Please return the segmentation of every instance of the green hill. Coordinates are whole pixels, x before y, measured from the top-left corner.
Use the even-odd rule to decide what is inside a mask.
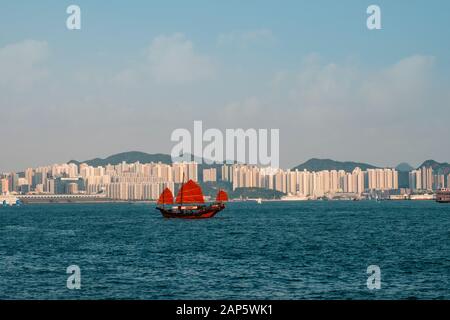
[[[378,168],[377,167],[369,164],[363,163],[345,161],[345,162],[336,161],[329,159],[320,159],[314,158],[307,161],[306,162],[295,167],[293,169],[313,171],[332,170],[343,170],[347,172],[351,172],[357,167],[361,168],[364,171],[368,169]]]
[[[230,198],[234,199],[241,198],[245,199],[246,198],[255,199],[259,198],[266,199],[279,199],[286,194],[283,193],[275,190],[274,190],[258,188],[237,188],[229,194]]]
[[[407,163],[400,163],[400,164],[396,166],[396,170],[400,172],[409,172],[415,169],[410,165]]]
[[[138,162],[143,163],[160,162],[168,164],[172,163],[170,155],[162,154],[149,154],[142,152],[134,151],[126,152],[113,155],[106,158],[105,159],[99,158],[83,161],[72,160],[68,162],[78,164],[85,163],[91,166],[105,166],[109,164],[114,165],[119,164],[123,162],[132,163]]]
[[[433,168],[433,171],[438,174],[443,174],[445,175],[450,174],[450,164],[448,163],[440,163],[434,160],[428,160],[423,163],[423,164],[418,167],[420,168],[425,167],[429,168],[429,167]]]

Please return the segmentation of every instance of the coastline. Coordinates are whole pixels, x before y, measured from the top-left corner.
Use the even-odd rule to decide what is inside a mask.
[[[21,200],[21,203],[25,205],[46,204],[115,204],[113,203],[122,204],[156,204],[156,200],[124,200],[102,199],[71,200],[67,199],[60,199],[54,200],[47,199],[43,200]],[[316,202],[378,202],[382,201],[395,202],[437,202],[433,199],[398,199],[368,200],[370,199],[357,200],[357,201],[349,199],[335,199],[327,200],[319,199],[297,200],[268,199],[261,199],[261,203],[272,203],[276,202],[285,203],[293,203]],[[230,203],[246,203],[244,202],[253,203],[257,202],[253,199],[246,200],[244,199],[230,199]]]

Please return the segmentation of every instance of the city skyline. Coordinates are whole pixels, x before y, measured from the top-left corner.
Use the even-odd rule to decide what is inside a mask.
[[[373,1],[348,1],[344,4],[322,1],[311,3],[299,1],[244,3],[229,1],[212,5],[207,1],[198,0],[197,5],[174,1],[136,1],[134,6],[124,6],[122,2],[104,3],[81,0],[74,3],[81,7],[81,30],[67,30],[66,25],[68,3],[47,0],[34,3],[4,1],[0,13],[0,136],[6,142],[0,160],[0,171],[10,172],[41,164],[93,158],[130,150],[140,150],[170,154],[170,133],[179,128],[191,128],[193,120],[202,120],[207,128],[253,128],[280,129],[280,166],[293,167],[313,157],[361,161],[383,167],[407,162],[415,167],[428,158],[447,163],[450,158],[450,150],[442,146],[442,137],[450,136],[448,101],[450,97],[450,45],[447,40],[450,21],[446,16],[450,3],[417,2],[413,7],[408,1],[375,1],[381,8],[382,30],[367,30],[367,8]]]
[[[220,167],[202,168],[197,162],[177,162],[169,164],[158,162],[143,163],[122,161],[121,163],[94,166],[84,163],[73,163],[55,164],[33,168],[27,168],[22,174],[12,173],[4,175],[0,174],[0,194],[7,195],[11,193],[29,196],[54,195],[70,195],[97,196],[102,193],[106,200],[133,201],[156,200],[164,188],[169,188],[174,193],[177,186],[189,180],[211,183],[228,183],[231,190],[252,188],[277,191],[283,194],[315,200],[324,197],[331,199],[340,199],[351,196],[355,199],[376,197],[380,195],[396,197],[401,197],[422,191],[432,191],[450,187],[450,174],[426,166],[408,171],[408,186],[400,185],[399,172],[394,168],[372,168],[362,169],[358,167],[349,170],[337,169],[310,170],[304,169],[284,169],[242,164],[221,165]]]
[[[37,301],[40,308],[47,301],[141,301],[138,305],[149,305],[148,313],[162,313],[175,318],[274,317],[300,313],[306,301],[331,301],[450,300],[450,147],[450,1],[438,0],[127,0],[0,0],[0,235],[0,301]],[[79,303],[72,310],[83,312]]]
[[[392,165],[380,165],[376,163],[360,161],[356,159],[344,159],[344,160],[332,158],[323,158],[313,157],[296,163],[290,167],[286,167],[280,166],[281,169],[289,170],[306,163],[312,160],[325,161],[329,160],[341,163],[359,163],[362,165],[368,165],[377,168],[396,168],[400,165],[407,165],[411,166],[412,170],[420,169],[425,161],[435,161],[442,164],[450,162],[446,161],[441,161],[430,158],[426,158],[416,164],[411,163],[407,161],[403,161]],[[126,152],[121,152],[116,154],[108,155],[103,157],[99,156],[95,156],[89,159],[80,160],[75,158],[65,161],[60,162],[56,161],[52,161],[45,163],[36,164],[16,169],[17,170],[1,170],[0,166],[0,174],[4,174],[25,172],[27,168],[33,168],[64,164],[69,164],[74,161],[80,163],[80,164],[96,160],[106,161],[108,158],[130,153],[144,154],[148,156],[163,156],[170,158],[170,154],[160,153],[148,153],[140,151],[130,151]],[[183,159],[172,159],[169,163],[176,163],[185,162]],[[225,164],[229,164],[227,161],[213,163],[218,165]],[[152,161],[150,162],[140,162],[143,163],[157,163],[160,161]],[[244,165],[254,165],[245,162]],[[256,166],[268,167],[264,165],[258,165]],[[135,162],[126,162],[130,164]],[[109,163],[110,165],[114,165],[113,163]],[[191,159],[195,162],[197,160]]]

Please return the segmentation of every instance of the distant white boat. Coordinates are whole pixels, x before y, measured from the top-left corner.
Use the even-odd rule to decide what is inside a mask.
[[[435,194],[418,194],[414,195],[410,195],[410,200],[435,200],[436,198]]]
[[[286,195],[288,196],[284,196],[279,200],[284,201],[305,201],[309,200],[309,198],[305,196],[299,195]]]
[[[247,198],[246,201],[254,201],[259,204],[263,203],[262,202],[262,199],[260,198]]]
[[[20,205],[20,200],[16,197],[12,195],[8,194],[3,194],[5,195],[0,195],[0,205],[4,207],[7,206]]]

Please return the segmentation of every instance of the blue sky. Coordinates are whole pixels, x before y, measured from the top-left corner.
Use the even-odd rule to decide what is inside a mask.
[[[450,27],[450,4],[445,1],[368,1],[354,0],[332,1],[251,1],[209,1],[205,0],[185,1],[110,1],[106,4],[102,1],[6,1],[2,1],[0,41],[3,45],[23,39],[43,39],[55,45],[55,49],[72,59],[82,54],[91,54],[97,51],[107,51],[119,58],[126,57],[142,48],[143,44],[158,35],[181,32],[189,36],[201,50],[218,51],[215,45],[218,34],[234,31],[251,30],[263,28],[271,30],[276,36],[278,47],[272,48],[270,53],[280,58],[284,58],[283,63],[288,66],[301,56],[313,52],[319,52],[327,59],[344,59],[350,55],[363,57],[374,65],[393,62],[412,52],[447,57],[450,49],[445,37]],[[82,9],[83,27],[80,32],[68,33],[65,27],[65,8],[71,4],[78,4]],[[376,3],[382,8],[383,30],[379,32],[369,32],[365,26],[367,6]],[[278,65],[276,60],[271,60],[274,65]],[[219,50],[218,54],[229,54]]]
[[[431,137],[437,134],[450,134],[448,123],[450,68],[450,3],[446,1],[268,1],[92,1],[2,1],[0,8],[0,68],[5,69],[0,84],[0,109],[7,120],[0,129],[0,134],[24,141],[32,133],[37,140],[12,149],[1,159],[0,170],[17,170],[23,167],[100,156],[128,150],[170,153],[170,132],[177,127],[192,128],[192,120],[204,120],[206,127],[282,128],[281,165],[293,166],[312,157],[319,157],[370,162],[379,165],[395,165],[403,160],[415,165],[428,158],[450,161],[450,151],[442,149]],[[82,14],[82,30],[69,32],[65,27],[66,9],[69,4],[79,4]],[[371,4],[380,5],[382,15],[382,30],[370,31],[366,28],[366,8]],[[51,145],[61,145],[56,151]]]

